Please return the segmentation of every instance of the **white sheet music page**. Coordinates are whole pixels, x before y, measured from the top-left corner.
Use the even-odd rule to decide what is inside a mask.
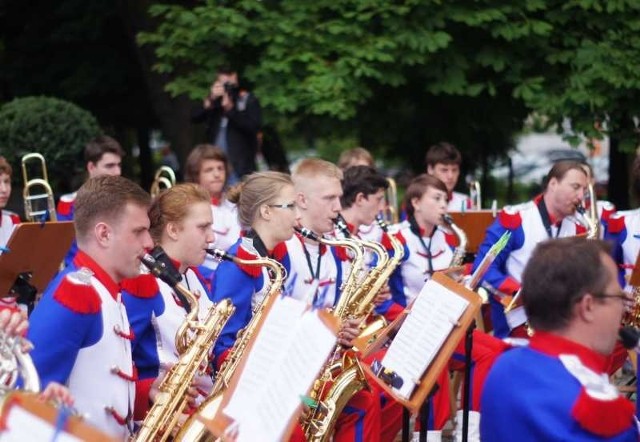
[[[45,441],[53,440],[54,434],[56,434],[56,429],[51,423],[33,414],[19,406],[14,406],[9,409],[5,430],[0,433],[0,441],[5,442]],[[62,431],[56,435],[55,441],[59,442],[80,442],[80,439],[66,432]]]
[[[432,279],[424,285],[404,323],[397,334],[382,361],[382,365],[386,368],[393,371],[403,379],[403,385],[398,389],[393,388],[399,395],[406,399],[410,398],[416,385],[415,381],[419,381],[428,367],[434,359],[455,325],[459,320],[469,304],[467,300]]]
[[[224,412],[239,424],[239,433],[238,442],[249,441],[272,441],[281,440],[291,418],[300,404],[300,396],[306,394],[335,344],[336,338],[332,331],[322,322],[315,311],[308,310],[305,302],[288,297],[279,297],[275,302],[252,348],[234,393]]]

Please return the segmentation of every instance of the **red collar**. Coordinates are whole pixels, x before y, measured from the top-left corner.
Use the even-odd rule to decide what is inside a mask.
[[[347,227],[349,231],[352,235],[358,235],[358,228],[354,227],[356,226],[352,224],[347,222]]]
[[[221,202],[221,198],[215,197],[211,197],[211,204],[215,206],[220,206]]]
[[[547,205],[547,211],[549,218],[550,224],[553,225],[558,226],[561,222],[561,220],[558,220],[557,217],[553,216],[554,215],[549,212],[549,209]],[[538,194],[533,200],[536,205],[540,204],[540,203],[544,196],[544,194]]]
[[[77,268],[87,268],[92,271],[94,276],[102,283],[111,295],[117,302],[120,290],[119,286],[107,273],[101,266],[88,255],[82,251],[80,249],[72,261]]]
[[[578,343],[548,332],[536,331],[530,340],[529,347],[540,352],[553,356],[558,356],[562,354],[571,354],[576,355],[585,366],[598,373],[605,373],[608,363],[608,358]]]

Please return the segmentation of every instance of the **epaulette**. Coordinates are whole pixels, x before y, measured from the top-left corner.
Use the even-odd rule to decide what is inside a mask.
[[[459,245],[459,241],[458,237],[454,234],[449,232],[444,232],[445,236],[445,240],[448,245],[452,248],[454,248],[458,246]]]
[[[345,246],[333,246],[334,255],[341,261],[344,262],[350,261],[351,259]]]
[[[286,256],[287,252],[286,242],[280,242],[273,249],[271,254],[274,259],[278,261],[282,261],[282,259]]]
[[[625,227],[625,216],[617,214],[613,214],[609,219],[607,225],[607,231],[610,233],[614,233],[616,234],[622,232]]]
[[[588,230],[584,225],[580,224],[576,224],[576,235],[586,234],[588,231]]]
[[[70,215],[76,198],[76,192],[67,194],[61,196],[57,207],[57,212],[62,215]]]
[[[20,219],[19,215],[11,211],[6,210],[2,211],[7,215],[8,215],[12,223],[12,224],[16,225],[21,223],[21,219]]]
[[[390,251],[394,249],[390,237],[391,234],[384,231],[381,240],[381,244],[385,249],[386,250]],[[393,234],[396,239],[404,246],[406,245],[406,242],[403,236],[398,232],[397,234]]]
[[[159,293],[159,286],[156,277],[150,274],[142,274],[136,277],[123,280],[120,284],[121,289],[135,297],[140,298],[150,298]]]
[[[559,358],[565,368],[582,386],[580,393],[572,408],[571,414],[582,428],[600,437],[610,438],[634,427],[634,405],[629,401],[621,396],[615,386],[609,383],[608,377],[597,373],[584,366],[578,356],[561,354]]]
[[[610,202],[605,202],[602,206],[601,221],[604,223],[608,223],[611,217],[615,212],[615,205]]]
[[[91,283],[92,272],[84,267],[76,271],[68,273],[61,281],[54,293],[53,298],[58,302],[73,312],[83,314],[92,314],[99,313],[101,308],[101,300],[99,295]]]
[[[507,206],[499,213],[498,217],[500,224],[505,228],[511,230],[515,229],[521,226],[522,220],[519,210],[516,209],[512,206]]]
[[[257,278],[261,274],[262,270],[262,266],[256,265],[242,264],[238,264],[239,268],[253,278]],[[245,249],[245,248],[241,246],[237,248],[236,256],[240,259],[250,261],[258,259],[257,255]]]

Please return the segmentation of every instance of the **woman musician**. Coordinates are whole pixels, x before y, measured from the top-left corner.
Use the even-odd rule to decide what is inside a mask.
[[[123,281],[123,299],[134,335],[132,346],[133,359],[137,370],[135,419],[143,418],[149,407],[149,399],[153,400],[155,390],[162,378],[161,373],[178,360],[175,338],[179,328],[185,320],[189,309],[188,300],[151,274],[144,274],[139,277]],[[196,269],[204,261],[206,250],[213,239],[211,209],[207,192],[198,185],[189,183],[175,186],[161,193],[149,208],[150,232],[155,243],[163,249],[182,275],[182,284],[198,298],[198,319],[203,321],[213,304],[206,281]],[[211,376],[199,375],[194,380],[190,394],[193,400],[189,405],[195,405],[197,396],[207,396],[212,386]]]

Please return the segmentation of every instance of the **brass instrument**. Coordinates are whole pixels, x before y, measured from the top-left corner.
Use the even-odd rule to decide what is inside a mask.
[[[388,186],[385,192],[386,206],[383,212],[383,217],[388,223],[397,224],[399,221],[398,207],[397,186],[396,182],[392,177],[387,177]]]
[[[232,261],[239,265],[262,266],[267,267],[272,275],[267,294],[258,306],[254,309],[251,320],[244,329],[240,331],[234,344],[216,376],[211,393],[192,415],[184,423],[173,440],[178,441],[193,441],[216,440],[198,417],[210,420],[216,415],[222,399],[222,395],[226,390],[244,354],[246,347],[255,336],[258,326],[263,320],[265,306],[281,292],[282,284],[286,274],[284,267],[278,262],[269,258],[260,258],[253,260],[244,260],[218,249],[210,249],[206,252],[220,260]]]
[[[471,210],[481,210],[482,208],[481,186],[479,181],[473,179],[469,184],[469,191],[470,197],[472,204]]]
[[[457,267],[463,264],[466,255],[466,251],[468,240],[466,235],[464,231],[454,223],[453,218],[449,214],[445,214],[441,217],[445,223],[451,229],[458,239],[459,243],[455,249],[449,267]]]
[[[41,389],[39,377],[32,360],[28,353],[33,347],[31,343],[25,339],[20,337],[10,336],[3,331],[0,331],[0,392],[4,393],[15,389],[17,381],[19,377],[23,380],[22,390],[33,393],[38,393]]]
[[[588,231],[587,236],[588,239],[598,239],[600,234],[600,224],[597,209],[597,202],[593,184],[589,182],[588,188],[588,192],[590,203],[588,214],[582,203],[576,207],[576,211],[580,214],[586,225]]]
[[[29,222],[39,222],[47,219],[47,214],[50,221],[57,221],[57,216],[53,192],[48,180],[48,174],[45,159],[40,153],[30,153],[23,156],[21,161],[24,185],[23,194],[25,217]],[[41,174],[41,178],[29,178],[29,163],[35,163],[40,166]],[[33,202],[46,200],[46,210],[40,210],[35,207]],[[35,189],[40,189],[40,193],[32,193]]]
[[[195,376],[202,370],[202,366],[206,363],[212,346],[235,309],[228,298],[223,300],[210,309],[208,315],[202,323],[197,321],[198,303],[196,296],[182,286],[180,274],[176,272],[172,272],[165,263],[146,253],[141,259],[142,263],[150,270],[153,275],[159,278],[186,297],[190,305],[191,309],[186,319],[179,329],[176,335],[176,348],[182,352],[178,360],[170,369],[163,379],[159,387],[159,392],[152,407],[149,411],[135,437],[134,441],[165,441],[171,437],[187,403],[187,392]]]
[[[157,197],[162,191],[170,188],[176,185],[176,181],[175,172],[170,167],[166,166],[161,166],[156,172],[152,183],[150,189],[150,194],[152,198]]]

